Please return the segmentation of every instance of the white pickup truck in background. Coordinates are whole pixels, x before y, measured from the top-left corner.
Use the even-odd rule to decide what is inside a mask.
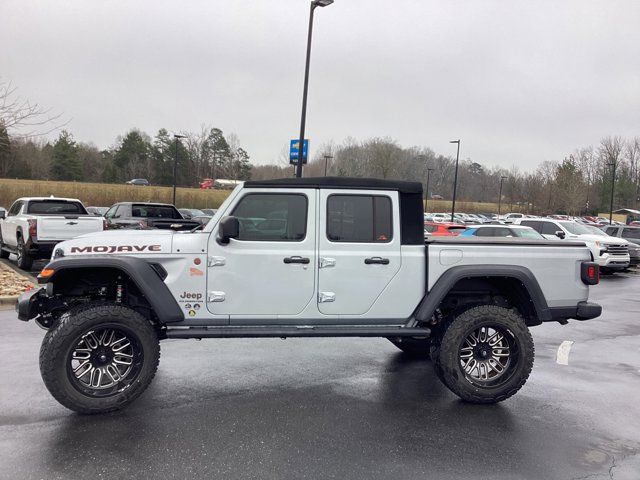
[[[104,227],[103,218],[90,215],[80,201],[76,199],[47,197],[31,197],[17,199],[7,213],[0,212],[0,258],[8,258],[11,253],[16,253],[18,266],[22,269],[29,270],[35,259],[49,258],[55,246],[60,242],[74,238],[83,234],[102,231]]]

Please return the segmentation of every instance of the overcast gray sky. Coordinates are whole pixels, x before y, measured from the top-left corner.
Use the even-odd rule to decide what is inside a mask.
[[[640,136],[640,0],[508,0],[336,0],[334,5],[316,11],[312,57],[307,132],[312,151],[325,141],[340,143],[348,136],[361,140],[375,136],[390,136],[405,146],[425,145],[446,156],[455,153],[448,140],[462,138],[461,156],[484,164],[531,169],[544,160],[558,160],[575,148],[595,143],[604,135]],[[153,135],[161,126],[173,131],[197,131],[203,123],[237,135],[256,163],[274,162],[289,139],[298,135],[309,1],[305,0],[42,0],[0,0],[0,76],[15,83],[22,95],[65,114],[76,139],[106,148],[132,126]]]

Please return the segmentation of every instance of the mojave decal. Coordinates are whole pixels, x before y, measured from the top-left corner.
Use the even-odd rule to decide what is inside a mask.
[[[158,252],[162,251],[161,245],[112,245],[108,246],[104,245],[100,245],[96,246],[72,246],[70,252],[71,253],[117,253],[128,252],[132,253],[137,252]]]

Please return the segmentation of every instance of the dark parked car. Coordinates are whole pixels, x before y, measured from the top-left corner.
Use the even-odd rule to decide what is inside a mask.
[[[124,228],[135,229],[154,228],[180,230],[191,230],[203,225],[197,221],[185,220],[176,207],[170,204],[121,202],[113,205],[104,215],[107,222],[107,228],[111,229]]]
[[[149,186],[150,184],[148,180],[147,179],[143,179],[137,178],[139,179],[133,179],[129,181],[128,181],[125,183],[129,185],[142,186]]]
[[[205,215],[213,217],[216,214],[217,210],[218,209],[210,209],[204,208],[206,209],[202,209],[202,211]]]
[[[109,207],[102,207],[88,206],[90,207],[86,207],[87,212],[91,214],[91,215],[100,216],[104,216],[104,215],[109,209]]]
[[[182,208],[183,209],[179,209],[179,211],[184,218],[187,219],[192,219],[195,217],[207,215],[204,212],[198,209],[194,209]]]
[[[617,225],[607,225],[602,227],[602,230],[606,233],[611,236],[622,238],[629,242],[630,265],[633,266],[640,264],[640,226],[635,226],[627,225],[629,226]]]

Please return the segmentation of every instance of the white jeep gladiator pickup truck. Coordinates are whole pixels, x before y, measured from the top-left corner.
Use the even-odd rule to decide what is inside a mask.
[[[583,243],[523,239],[451,239],[423,241],[422,185],[418,183],[368,179],[328,177],[246,182],[237,186],[203,230],[189,232],[130,230],[85,235],[57,245],[52,260],[39,275],[40,288],[23,294],[17,304],[19,320],[33,320],[47,331],[41,348],[40,367],[45,386],[62,405],[84,414],[120,409],[140,395],[151,382],[159,363],[159,341],[163,339],[190,339],[236,337],[384,337],[409,354],[430,354],[437,374],[447,387],[467,402],[486,403],[500,402],[520,390],[529,376],[534,361],[534,346],[528,328],[549,321],[585,320],[600,316],[601,306],[588,302],[589,286],[599,282],[598,267]]]
[[[56,244],[83,234],[102,231],[104,225],[102,217],[98,217],[90,215],[78,199],[46,197],[33,197],[17,199],[7,213],[0,212],[0,258],[8,258],[11,252],[17,255],[17,264],[21,269],[28,270],[32,267],[33,260],[50,257]]]

